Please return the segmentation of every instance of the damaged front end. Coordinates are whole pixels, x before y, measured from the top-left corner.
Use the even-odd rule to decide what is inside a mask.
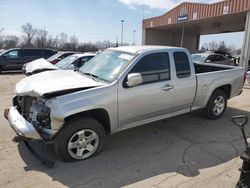
[[[52,129],[51,128],[51,122],[50,115],[51,111],[49,107],[47,105],[47,100],[42,98],[33,97],[27,96],[17,96],[13,98],[13,105],[10,109],[6,109],[5,112],[5,117],[9,122],[11,126],[20,138],[21,137],[22,137],[30,139],[41,139],[45,141],[51,141],[57,132],[57,129],[56,131]]]

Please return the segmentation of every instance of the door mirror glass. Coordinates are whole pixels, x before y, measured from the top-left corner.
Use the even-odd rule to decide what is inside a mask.
[[[136,86],[142,84],[143,81],[142,76],[140,73],[130,73],[129,75],[128,73],[127,80],[127,86],[130,87]]]

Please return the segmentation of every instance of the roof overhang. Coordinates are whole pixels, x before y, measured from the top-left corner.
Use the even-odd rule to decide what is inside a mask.
[[[202,35],[220,33],[236,32],[243,31],[245,30],[245,26],[246,16],[247,12],[241,12],[239,13],[235,13],[233,14],[214,17],[207,18],[198,20],[194,20],[190,21],[175,23],[176,24],[165,25],[148,28],[146,29],[162,30],[166,30],[174,32],[178,32],[182,30],[184,24],[185,30],[185,32],[194,33]]]

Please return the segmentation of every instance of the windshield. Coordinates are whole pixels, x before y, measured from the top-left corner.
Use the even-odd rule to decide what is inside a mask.
[[[201,54],[192,54],[191,57],[192,61],[199,62],[205,62],[206,56],[205,56]]]
[[[65,69],[77,59],[80,57],[72,55],[70,56],[69,56],[63,59],[54,65],[61,69]]]
[[[134,56],[135,55],[119,51],[111,50],[107,50],[102,52],[87,62],[84,66],[80,68],[80,71],[84,73],[89,73],[96,76],[96,77],[107,82],[111,82],[116,78],[117,78],[122,71],[126,68]]]

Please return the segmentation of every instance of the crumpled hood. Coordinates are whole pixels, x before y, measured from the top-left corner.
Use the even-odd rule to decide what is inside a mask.
[[[26,74],[32,73],[39,70],[55,70],[59,69],[58,67],[52,64],[43,58],[39,58],[41,59],[37,59],[33,61],[32,61],[26,65],[25,70]]]
[[[27,77],[23,79],[17,83],[15,89],[15,93],[19,96],[25,96],[25,95],[37,97],[39,96],[43,96],[45,94],[56,92],[73,89],[88,88],[105,85],[103,83],[97,82],[88,77],[72,70],[55,70],[53,71],[48,71],[37,74]]]

